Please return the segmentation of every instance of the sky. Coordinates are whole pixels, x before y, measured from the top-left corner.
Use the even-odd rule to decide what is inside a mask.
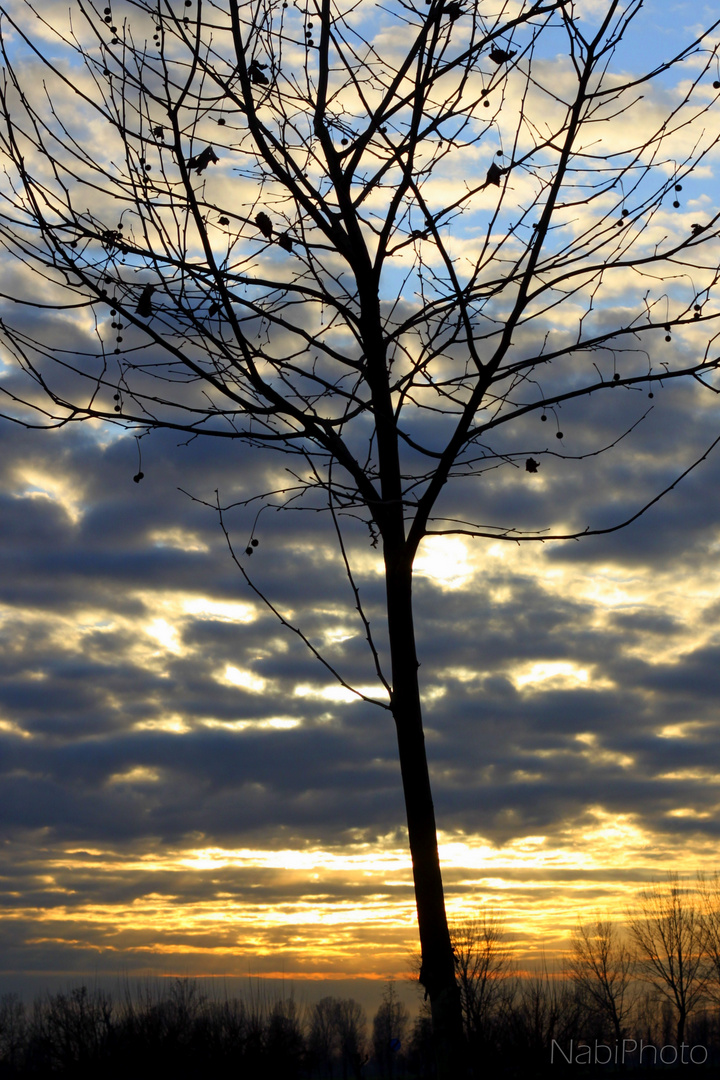
[[[405,976],[416,944],[414,902],[393,727],[388,713],[344,691],[247,586],[231,558],[213,504],[215,490],[226,504],[281,482],[283,461],[231,441],[188,441],[169,431],[141,440],[143,483],[134,483],[139,448],[132,434],[94,422],[37,432],[0,420],[0,898],[0,989],[37,988],[60,981],[187,975],[233,979],[257,975],[322,986]],[[601,910],[622,916],[637,891],[672,870],[688,876],[718,868],[720,748],[717,707],[720,664],[720,448],[628,529],[575,542],[526,544],[451,536],[425,540],[416,563],[416,614],[426,732],[450,919],[497,912],[522,967],[562,954],[576,921]],[[460,509],[481,500],[483,520],[532,528],[610,526],[633,514],[700,458],[720,433],[717,394],[692,383],[667,383],[650,402],[626,388],[567,407],[563,458],[547,454],[537,478],[518,468],[498,469],[458,495]],[[372,666],[328,518],[301,510],[228,512],[226,523],[239,552],[253,534],[260,543],[244,564],[258,588],[336,664],[347,681],[376,695]],[[382,623],[383,591],[380,556],[364,531],[350,532],[370,623]],[[633,433],[601,456],[578,459],[590,447],[608,444],[652,406]],[[530,449],[547,450],[548,435],[534,414]],[[709,212],[708,183],[682,209]],[[13,386],[12,358],[0,348],[0,379]],[[693,354],[690,331],[675,336],[671,350]],[[18,270],[0,255],[3,293]],[[654,25],[652,40],[661,48],[666,27]],[[689,5],[676,16],[689,33]],[[705,165],[716,178],[717,156]]]

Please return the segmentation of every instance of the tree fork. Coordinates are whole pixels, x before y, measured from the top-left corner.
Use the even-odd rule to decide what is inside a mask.
[[[383,500],[377,512],[384,550],[388,633],[392,676],[391,709],[395,721],[412,864],[422,961],[419,979],[430,999],[439,1080],[454,1080],[462,1074],[465,1057],[460,991],[455,978],[455,963],[446,914],[435,817],[423,728],[412,600],[413,561],[419,540],[406,538],[397,426],[392,404],[386,348],[380,315],[379,281],[360,268],[356,273],[362,304],[363,343],[375,408],[376,431]]]

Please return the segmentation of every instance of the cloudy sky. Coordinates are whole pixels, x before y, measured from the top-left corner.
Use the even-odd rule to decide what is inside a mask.
[[[134,483],[139,450],[133,435],[96,423],[32,432],[0,421],[0,771],[3,989],[21,980],[145,974],[262,975],[342,979],[403,974],[414,943],[414,906],[393,727],[389,714],[344,692],[250,590],[231,559],[212,501],[230,503],[277,484],[283,462],[231,441],[203,442],[160,431],[141,440],[143,483]],[[720,747],[717,699],[720,686],[720,449],[627,530],[574,542],[538,544],[437,537],[425,542],[416,564],[417,628],[430,757],[449,912],[457,918],[490,908],[499,913],[524,960],[558,953],[577,919],[596,909],[624,910],[636,890],[671,869],[689,874],[718,867]],[[697,460],[720,434],[717,395],[693,382],[656,388],[654,400],[623,387],[563,412],[563,457],[547,453],[537,477],[513,466],[496,470],[458,494],[455,508],[502,526],[533,528],[614,526],[649,501]],[[226,522],[240,552],[253,531],[260,544],[244,564],[261,592],[335,664],[347,683],[374,689],[373,670],[329,520],[315,513],[264,511],[229,511]],[[349,530],[361,591],[372,625],[382,626],[383,592],[380,557],[364,529]],[[537,455],[551,449],[536,413],[522,436]],[[599,458],[577,457],[616,438],[652,406],[634,433]],[[708,182],[681,208],[690,215],[711,208]],[[673,336],[674,355],[694,355],[691,330]],[[689,6],[679,5],[675,29],[690,34]],[[6,258],[0,269],[5,294],[18,271]],[[15,386],[11,357],[1,353],[5,386]],[[647,33],[660,49],[668,27],[652,23]],[[717,158],[710,158],[704,178],[716,176]]]

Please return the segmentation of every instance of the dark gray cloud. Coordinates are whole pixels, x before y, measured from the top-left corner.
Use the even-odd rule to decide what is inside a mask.
[[[414,904],[406,861],[364,869],[351,862],[365,851],[403,851],[403,811],[392,721],[384,709],[332,697],[333,679],[248,591],[228,553],[214,513],[177,490],[211,501],[216,487],[230,500],[275,485],[276,457],[159,434],[142,442],[145,481],[132,483],[138,453],[131,437],[103,444],[89,429],[30,433],[0,425],[2,474],[0,710],[0,814],[9,843],[2,857],[6,981],[13,973],[172,972],[175,955],[187,957],[188,970],[211,974],[278,970],[279,956],[298,975],[360,971],[368,955],[380,970],[400,970]],[[720,611],[710,557],[717,532],[716,502],[707,496],[720,464],[713,459],[628,531],[569,545],[507,547],[503,558],[488,540],[468,546],[468,578],[457,588],[421,573],[416,581],[417,629],[438,823],[448,838],[488,846],[487,866],[464,866],[462,856],[448,860],[446,877],[450,906],[484,901],[511,912],[510,939],[532,950],[522,919],[540,901],[557,907],[548,947],[573,923],[572,904],[610,904],[667,867],[709,865],[717,839],[716,776],[720,772],[716,711]],[[452,511],[464,514],[481,495],[488,519],[539,526],[558,516],[602,520],[628,511],[678,473],[712,432],[691,394],[668,395],[663,423],[689,434],[670,449],[648,423],[601,464],[544,458],[538,492],[517,469],[460,490]],[[271,599],[323,649],[346,680],[369,688],[374,675],[327,518],[292,511],[262,514],[256,532],[261,544],[244,564]],[[350,522],[348,534],[363,599],[384,657],[383,591],[367,529]],[[542,850],[564,852],[559,865],[517,861],[517,850],[540,836]],[[336,945],[318,956],[311,910],[333,921]],[[232,537],[243,552],[255,510],[229,512]],[[615,434],[617,415],[582,435],[589,444]],[[597,838],[610,821],[638,830],[617,842]],[[196,861],[205,850],[242,854]],[[223,678],[228,667],[241,673],[241,685]],[[311,853],[296,866],[287,852]],[[341,861],[323,867],[320,850]]]

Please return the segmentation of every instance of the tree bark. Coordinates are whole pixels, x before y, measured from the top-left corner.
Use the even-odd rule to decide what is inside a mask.
[[[447,922],[437,840],[436,826],[423,729],[412,605],[412,562],[406,551],[399,560],[388,559],[387,547],[385,558],[387,607],[392,670],[391,706],[396,728],[413,872],[422,960],[420,980],[430,1000],[439,1080],[457,1080],[465,1074],[465,1052],[460,993],[455,976],[455,963]]]

